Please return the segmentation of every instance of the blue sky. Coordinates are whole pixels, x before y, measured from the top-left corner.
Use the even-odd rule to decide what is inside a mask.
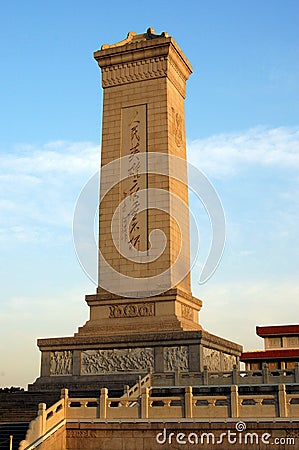
[[[77,261],[72,242],[72,215],[80,190],[98,167],[100,147],[102,95],[99,70],[91,54],[103,44],[119,41],[131,30],[142,33],[151,25],[158,32],[166,31],[173,36],[192,64],[194,72],[187,83],[186,123],[189,160],[207,175],[217,190],[224,208],[227,222],[227,242],[222,260],[213,277],[204,285],[198,285],[199,272],[210,242],[208,220],[201,206],[193,199],[190,203],[201,225],[202,253],[192,273],[193,294],[203,299],[204,304],[200,317],[201,323],[209,331],[240,343],[247,349],[261,348],[263,342],[255,336],[255,325],[298,322],[298,184],[299,151],[298,76],[298,27],[299,5],[297,1],[239,1],[233,0],[174,2],[110,2],[69,0],[27,1],[4,2],[1,7],[0,30],[1,63],[0,80],[1,109],[0,160],[0,262],[1,266],[0,315],[0,385],[26,385],[37,377],[39,372],[39,354],[36,344],[37,337],[72,335],[88,318],[83,295],[95,292],[95,287],[82,271]]]

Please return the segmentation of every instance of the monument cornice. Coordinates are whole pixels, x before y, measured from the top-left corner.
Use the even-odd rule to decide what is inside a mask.
[[[99,344],[101,348],[121,348],[146,346],[155,346],[166,345],[167,342],[175,345],[183,341],[184,345],[189,344],[193,344],[205,346],[216,349],[223,350],[230,354],[235,354],[239,355],[243,350],[242,346],[226,339],[211,334],[204,330],[198,330],[194,331],[161,331],[158,333],[138,333],[133,336],[128,334],[112,335],[87,335],[83,336],[77,335],[76,337],[50,338],[38,339],[37,344],[41,351],[45,351],[49,350],[52,351],[65,349],[66,350],[72,349],[74,350],[98,348]]]
[[[182,52],[172,37],[161,37],[150,40],[145,40],[129,43],[122,45],[105,48],[94,53],[95,58],[102,70],[102,84],[103,88],[156,78],[168,77],[184,98],[185,96],[185,83],[192,71],[192,66]],[[173,69],[177,76],[173,74]]]

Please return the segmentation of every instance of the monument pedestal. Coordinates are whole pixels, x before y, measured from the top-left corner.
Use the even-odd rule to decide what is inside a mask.
[[[87,295],[86,300],[90,308],[90,320],[82,327],[79,330],[78,336],[82,335],[99,334],[129,334],[149,332],[174,331],[201,330],[201,326],[198,323],[198,314],[202,305],[202,301],[193,297],[191,294],[179,289],[171,289],[163,294],[141,298],[130,298],[118,296],[104,291],[94,295]]]
[[[135,331],[131,334],[129,333],[118,335],[114,333],[99,335],[88,334],[84,335],[79,333],[73,337],[46,339],[38,339],[38,345],[42,353],[41,376],[29,387],[29,391],[57,391],[63,388],[67,388],[74,392],[76,391],[94,393],[105,387],[113,391],[122,392],[126,385],[134,386],[139,376],[144,377],[148,372],[169,374],[178,371],[182,373],[201,372],[206,365],[208,370],[215,371],[232,370],[234,364],[238,364],[242,347],[225,339],[215,336],[203,330],[191,331],[164,331],[162,328],[160,332]]]

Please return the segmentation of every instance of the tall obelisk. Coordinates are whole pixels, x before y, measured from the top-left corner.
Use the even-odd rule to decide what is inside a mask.
[[[162,329],[177,330],[201,329],[198,323],[198,312],[201,306],[201,301],[192,297],[190,285],[190,268],[188,190],[184,109],[184,101],[186,93],[186,82],[193,69],[174,40],[165,33],[155,35],[152,28],[144,34],[129,33],[126,39],[116,44],[103,46],[94,55],[102,71],[102,86],[104,90],[101,161],[101,194],[99,224],[99,284],[97,294],[85,297],[91,309],[90,320],[80,332],[87,333],[106,331],[125,332],[139,329],[144,325],[149,332]],[[155,246],[163,248],[155,259],[151,254],[155,252]],[[109,190],[106,185],[114,174],[115,179]],[[110,318],[116,319],[111,330]],[[150,234],[155,230],[159,230],[160,234]]]
[[[99,215],[99,283],[96,294],[85,296],[90,309],[90,319],[74,336],[37,339],[41,354],[41,374],[29,390],[56,390],[67,387],[74,391],[96,392],[104,386],[120,392],[125,384],[135,384],[137,376],[143,376],[151,370],[158,376],[175,371],[188,373],[202,371],[205,366],[212,370],[231,370],[243,349],[238,345],[202,330],[197,321],[202,302],[192,296],[190,285],[189,213],[184,112],[185,84],[191,72],[190,64],[174,40],[165,33],[157,35],[150,29],[144,34],[129,33],[125,40],[117,44],[104,46],[94,55],[102,71],[102,83],[104,91],[101,177]]]

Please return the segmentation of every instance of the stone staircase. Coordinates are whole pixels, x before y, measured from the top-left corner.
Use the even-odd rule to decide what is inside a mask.
[[[148,374],[142,378],[139,375],[139,378],[135,385],[134,385],[130,388],[128,385],[126,391],[123,395],[122,398],[124,398],[128,399],[132,397],[140,396],[142,392],[142,389],[146,387],[150,387],[152,383],[152,374],[150,373]]]
[[[39,403],[45,403],[50,406],[59,400],[59,393],[33,392],[35,393],[23,391],[19,392],[0,393],[0,423],[7,422],[29,422],[36,417]]]
[[[7,422],[9,421],[0,423],[0,450],[9,450],[10,446],[10,436],[13,436],[12,441],[12,450],[18,450],[20,442],[25,438],[26,434],[29,424],[30,423],[26,421],[22,422]]]

